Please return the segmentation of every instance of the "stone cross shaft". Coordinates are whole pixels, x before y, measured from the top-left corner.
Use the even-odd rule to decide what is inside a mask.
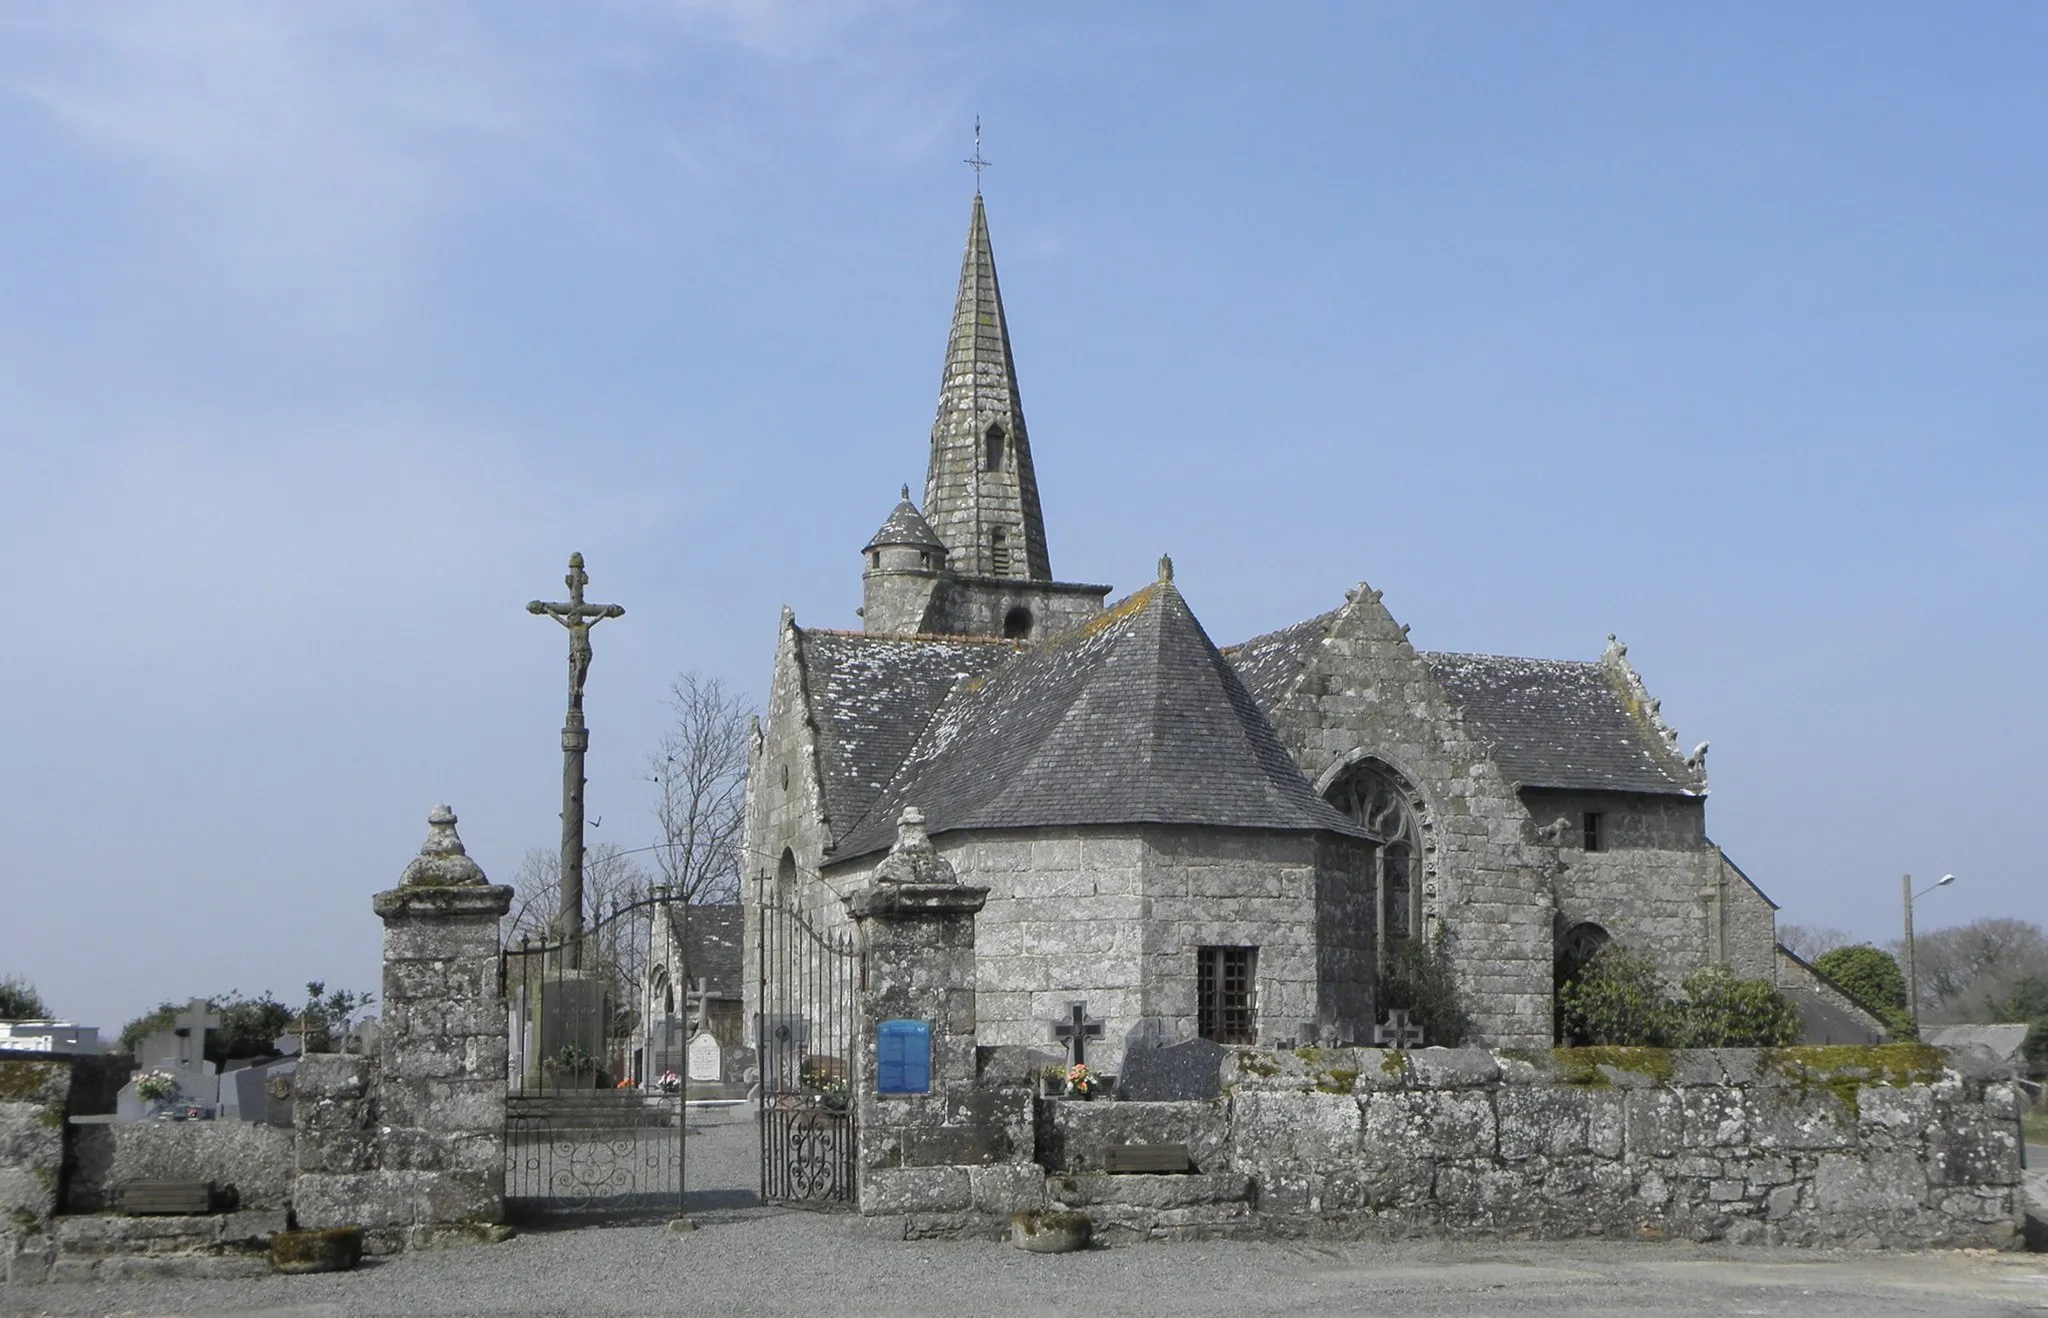
[[[1053,1024],[1054,1037],[1068,1045],[1072,1065],[1085,1064],[1086,1039],[1103,1037],[1104,1027],[1102,1021],[1088,1019],[1085,1000],[1069,1003],[1069,1016]]]
[[[589,631],[599,621],[624,615],[622,605],[586,603],[583,590],[589,581],[581,553],[571,553],[565,583],[570,591],[568,601],[555,603],[533,600],[526,606],[529,613],[553,618],[567,629],[570,638],[568,708],[560,740],[564,756],[559,908],[556,933],[567,945],[568,965],[580,966],[580,944],[584,927],[583,897],[584,769],[589,740],[582,707],[584,685],[593,653]]]
[[[203,1067],[206,1034],[221,1024],[221,1016],[211,1011],[209,1003],[202,999],[193,999],[175,1020],[173,1030],[179,1041],[180,1056],[177,1060],[181,1068],[189,1068],[196,1076]]]

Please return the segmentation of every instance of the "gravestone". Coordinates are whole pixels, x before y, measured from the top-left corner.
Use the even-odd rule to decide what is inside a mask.
[[[700,1083],[717,1083],[723,1080],[722,1056],[723,1050],[716,1038],[707,1032],[699,1032],[691,1040],[687,1048],[688,1081]]]
[[[221,1022],[202,999],[193,999],[170,1027],[147,1036],[135,1049],[139,1073],[160,1070],[170,1072],[178,1086],[172,1105],[175,1109],[211,1114],[219,1103],[219,1080],[214,1064],[204,1059],[205,1035]],[[144,1120],[149,1105],[136,1093],[132,1077],[117,1096],[117,1124]]]
[[[1404,1049],[1421,1047],[1424,1041],[1424,1032],[1420,1026],[1410,1024],[1409,1013],[1406,1009],[1389,1009],[1387,1022],[1374,1027],[1374,1046]]]
[[[1211,1040],[1195,1039],[1163,1047],[1127,1050],[1118,1082],[1118,1099],[1129,1101],[1185,1101],[1212,1100],[1220,1097],[1222,1063],[1229,1049]]]
[[[1053,1034],[1055,1039],[1066,1044],[1069,1052],[1070,1065],[1081,1065],[1086,1063],[1086,1044],[1089,1039],[1102,1038],[1104,1031],[1103,1022],[1088,1018],[1085,1001],[1069,1002],[1067,1015],[1053,1024]]]

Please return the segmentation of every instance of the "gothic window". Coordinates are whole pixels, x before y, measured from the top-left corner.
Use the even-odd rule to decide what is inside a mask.
[[[1018,606],[1010,609],[1004,618],[1003,631],[1004,637],[1010,639],[1026,639],[1030,636],[1033,619],[1029,608]]]
[[[1251,1044],[1255,1042],[1255,1011],[1254,992],[1257,948],[1236,946],[1206,946],[1198,949],[1197,982],[1197,1023],[1199,1037],[1223,1044]]]
[[[782,853],[777,866],[776,881],[776,896],[779,901],[787,902],[793,897],[796,879],[797,864],[792,849],[786,847]]]
[[[1001,423],[992,423],[985,433],[984,470],[992,472],[1001,471],[1004,465],[1005,451],[1005,435]]]
[[[1421,838],[1409,791],[1385,769],[1363,762],[1352,767],[1331,790],[1327,798],[1339,810],[1384,839],[1373,864],[1377,931],[1388,937],[1406,937],[1418,931],[1419,909],[1416,892],[1420,876]]]
[[[1011,565],[1011,551],[1006,528],[997,527],[990,530],[990,554],[991,572],[996,575],[1002,575],[1009,572]]]
[[[673,988],[665,967],[657,967],[653,975],[654,982],[653,986],[655,995],[663,1004],[663,1016],[672,1017],[675,1013],[675,1001]]]

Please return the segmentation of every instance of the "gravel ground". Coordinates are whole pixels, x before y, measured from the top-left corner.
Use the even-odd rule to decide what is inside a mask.
[[[777,1211],[754,1206],[753,1124],[735,1115],[710,1115],[692,1127],[691,1210],[701,1229],[678,1236],[659,1225],[530,1232],[502,1245],[368,1261],[356,1274],[211,1282],[108,1283],[0,1289],[0,1314],[352,1317],[356,1315],[885,1314],[892,1318],[1053,1313],[1100,1315],[1219,1315],[1397,1313],[1404,1315],[1785,1314],[1803,1318],[1928,1315],[1951,1318],[2048,1312],[2048,1256],[1960,1254],[1872,1255],[1587,1242],[1559,1245],[1427,1242],[1386,1245],[1223,1243],[1145,1245],[1062,1256],[1035,1256],[992,1242],[894,1242],[877,1239],[849,1215]]]

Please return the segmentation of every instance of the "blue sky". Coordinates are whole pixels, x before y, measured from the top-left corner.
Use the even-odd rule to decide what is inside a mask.
[[[415,854],[432,803],[453,803],[472,853],[496,877],[555,836],[563,637],[521,605],[556,593],[568,550],[587,554],[595,596],[630,610],[598,631],[590,697],[593,840],[653,840],[644,764],[669,676],[688,667],[761,691],[781,603],[811,625],[855,626],[860,546],[922,466],[973,176],[959,163],[984,119],[988,202],[1058,576],[1140,586],[1160,551],[1219,644],[1288,624],[1370,580],[1423,647],[1589,658],[1617,631],[1687,744],[1712,740],[1710,831],[1798,922],[1891,936],[1899,872],[1964,876],[1920,907],[1922,928],[1994,913],[2048,920],[2040,856],[2044,521],[2048,8],[1884,5],[1003,5],[620,0],[589,4],[14,6],[0,15],[0,552],[10,567],[0,973],[28,974],[59,1011],[113,1028],[165,996],[375,982],[378,928],[368,902]]]

